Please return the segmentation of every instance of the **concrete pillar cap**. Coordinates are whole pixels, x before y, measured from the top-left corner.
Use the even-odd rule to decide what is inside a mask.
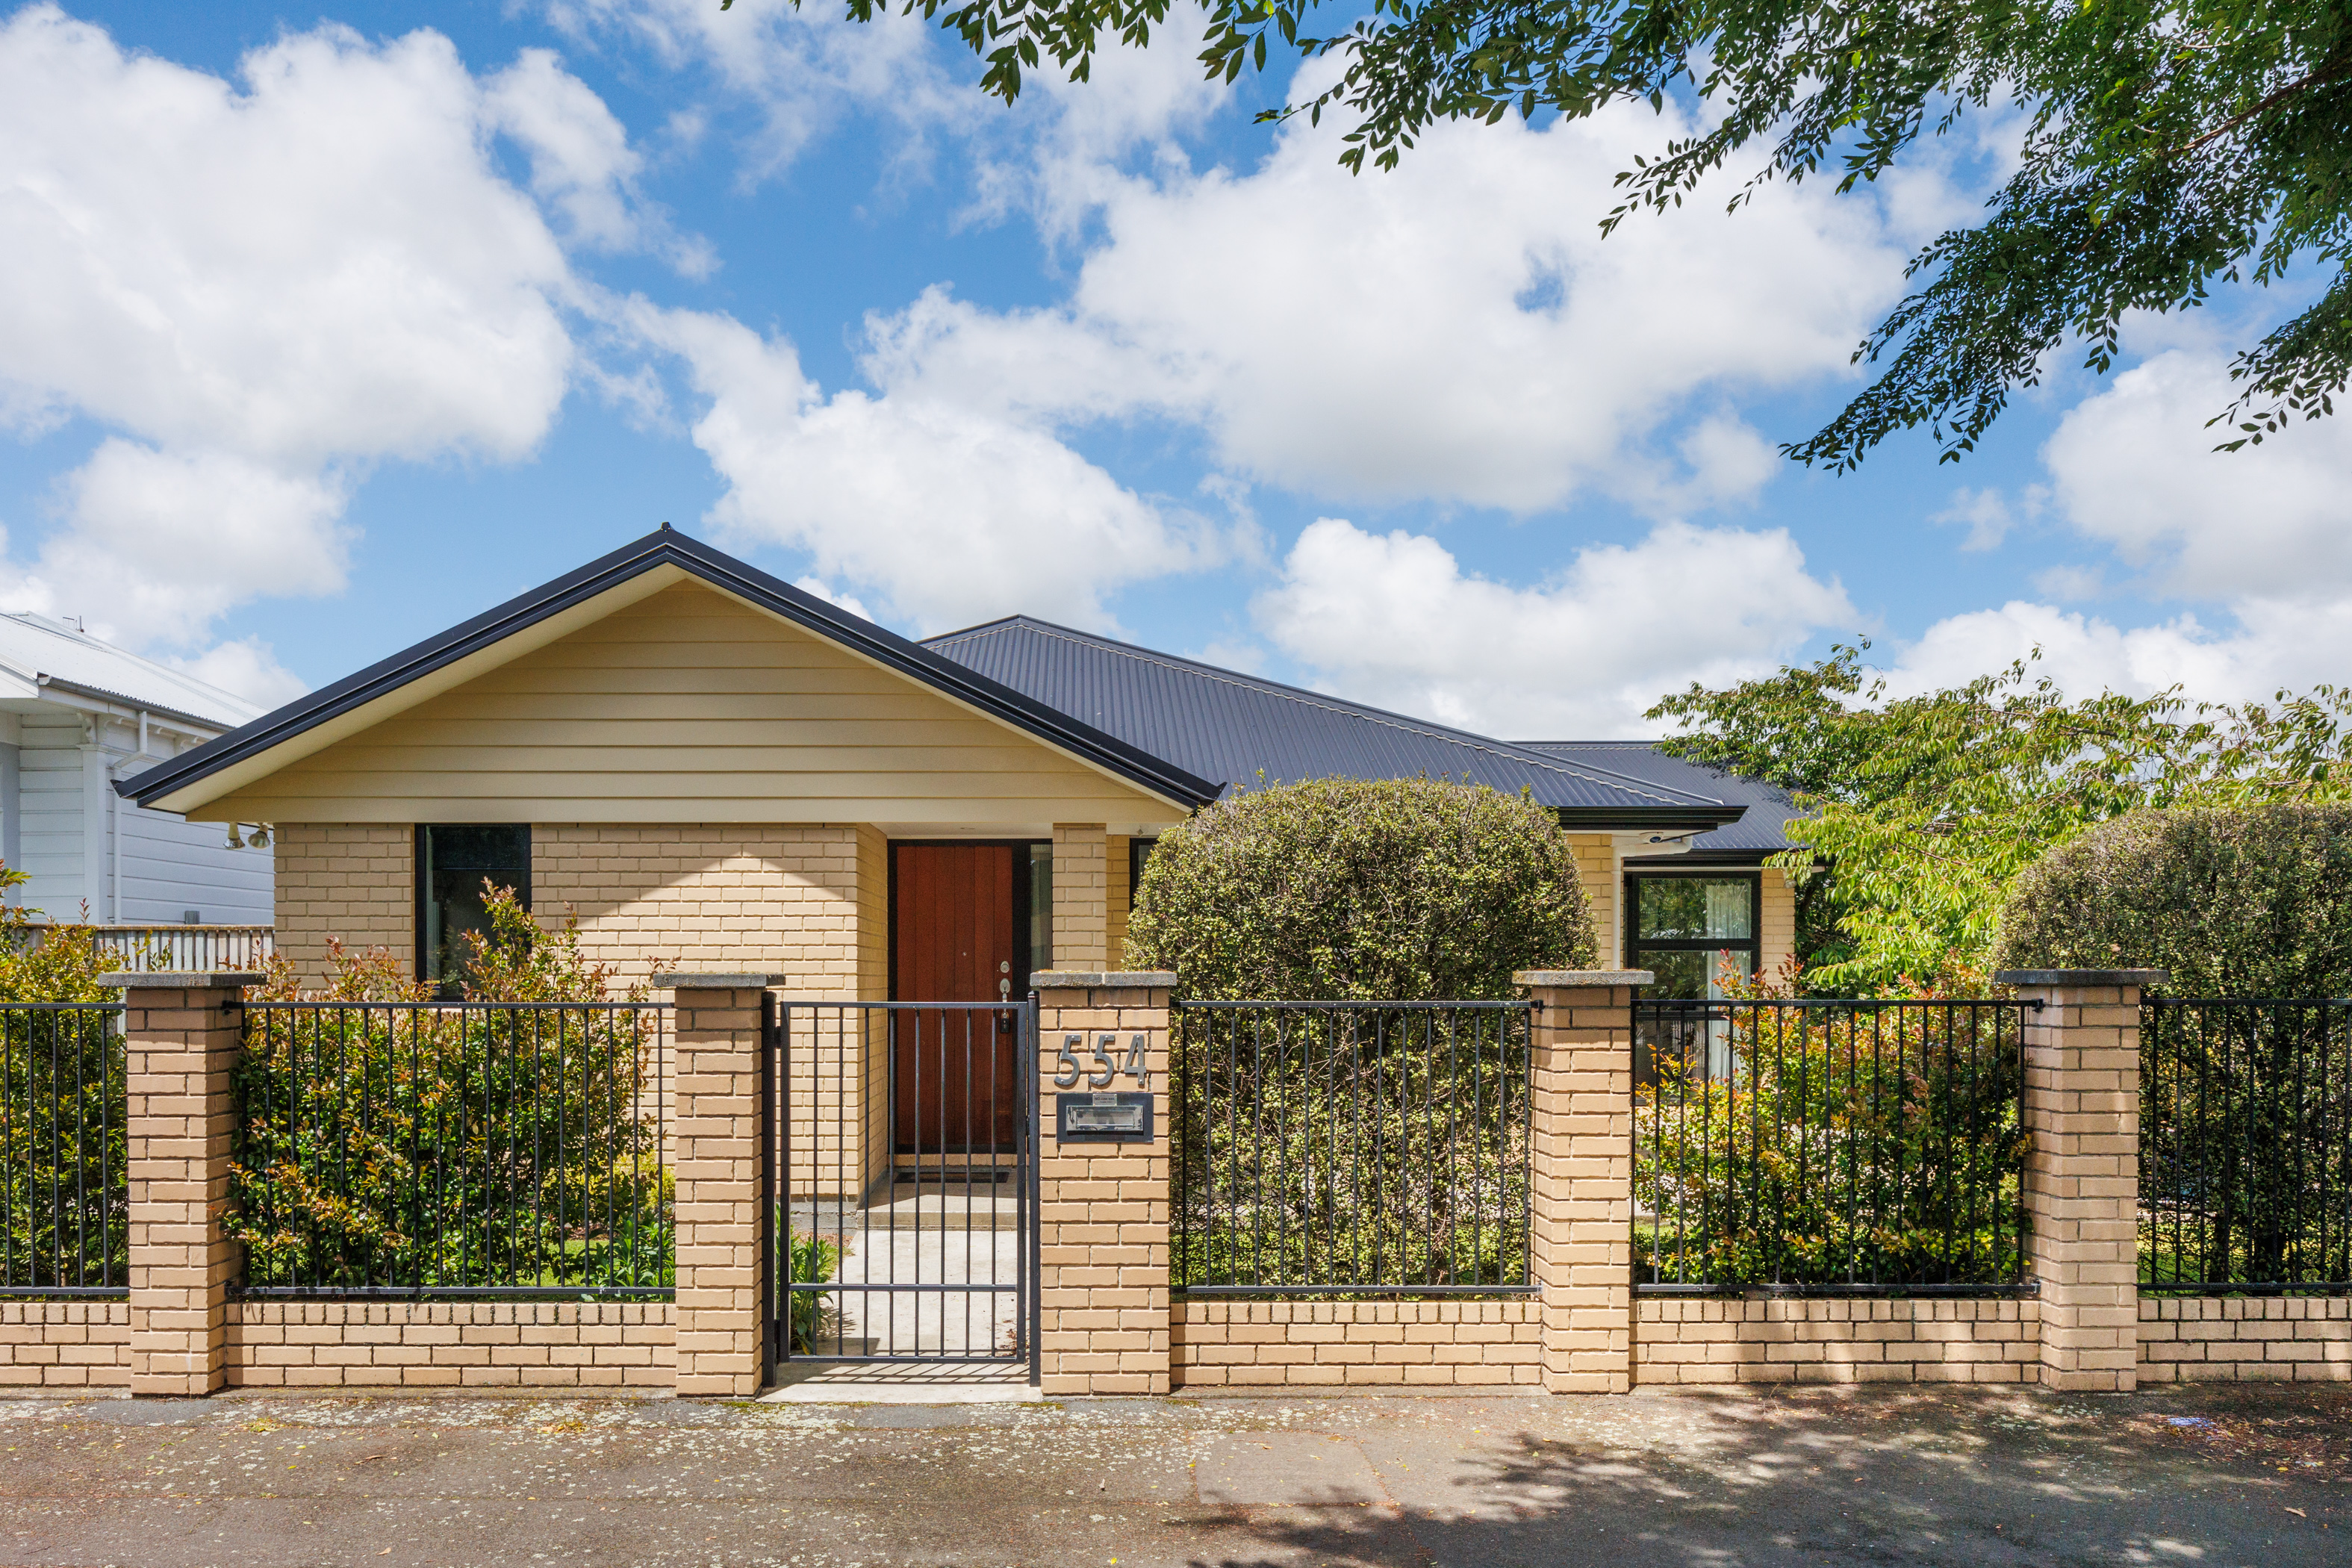
[[[1999,971],[1992,977],[1997,984],[2023,986],[2089,987],[2136,986],[2145,988],[2165,984],[2170,978],[2168,970],[2146,968],[2142,969],[2036,969]]]
[[[1030,977],[1031,989],[1172,988],[1178,980],[1174,972],[1130,972],[1045,971],[1033,973]]]
[[[1646,986],[1654,983],[1654,973],[1647,970],[1532,970],[1514,972],[1511,983],[1520,987],[1616,987]]]

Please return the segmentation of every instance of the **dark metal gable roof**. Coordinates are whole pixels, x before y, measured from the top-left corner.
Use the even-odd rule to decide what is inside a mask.
[[[1373,779],[1425,775],[1471,781],[1508,792],[1528,788],[1536,801],[1562,812],[1563,821],[1626,828],[1711,826],[1737,818],[1741,809],[1717,795],[1521,747],[1019,616],[926,640],[924,647],[1230,790],[1263,776],[1270,782],[1327,777]]]
[[[1791,848],[1785,835],[1786,823],[1802,815],[1784,790],[1757,780],[1701,766],[1659,751],[1655,742],[1638,741],[1520,742],[1521,748],[1601,766],[1670,787],[1708,791],[1729,803],[1744,805],[1748,812],[1737,822],[1692,838],[1687,854],[1672,855],[1660,863],[1759,863],[1764,857]]]
[[[697,580],[753,604],[1092,763],[1154,794],[1193,806],[1215,798],[1217,785],[1025,695],[665,526],[593,562],[116,785],[125,797],[145,804],[260,753],[660,566],[674,565]]]

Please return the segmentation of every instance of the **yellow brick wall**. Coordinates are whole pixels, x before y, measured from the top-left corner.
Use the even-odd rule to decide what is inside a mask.
[[[128,1301],[0,1301],[0,1387],[26,1392],[73,1388],[125,1388],[129,1382],[130,1308]]]
[[[1635,1384],[1910,1383],[2035,1383],[2041,1374],[2037,1304],[2033,1300],[1641,1299],[1635,1302]]]
[[[1166,1394],[1171,1388],[1169,1041],[1167,990],[1137,986],[1042,992],[1040,1001],[1039,1125],[1046,1130],[1038,1154],[1041,1372],[1045,1396]],[[1151,1143],[1062,1142],[1056,1137],[1053,1053],[1066,1031],[1087,1037],[1112,1031],[1122,1048],[1137,1033],[1145,1037],[1148,1081],[1156,1099]],[[1134,1083],[1120,1077],[1112,1087],[1130,1090]]]
[[[2138,1384],[2201,1381],[2352,1381],[2352,1301],[2341,1297],[2200,1298],[2142,1297],[2138,1302]]]
[[[1571,847],[1591,912],[1597,948],[1596,966],[1605,969],[1617,967],[1622,946],[1621,863],[1611,835],[1570,833],[1566,837]]]
[[[228,1382],[234,1387],[667,1388],[673,1385],[676,1358],[673,1307],[668,1303],[242,1301],[232,1304],[228,1324]]]
[[[1106,964],[1114,971],[1129,968],[1125,952],[1128,920],[1131,900],[1131,839],[1126,836],[1111,835],[1106,840]]]
[[[1107,924],[1107,832],[1101,825],[1057,824],[1053,826],[1053,968],[1066,971],[1099,971],[1109,965]]]
[[[854,826],[680,825],[533,825],[533,912],[551,927],[576,911],[585,951],[631,981],[645,977],[657,963],[705,973],[765,972],[787,974],[785,988],[798,995],[856,998],[869,976],[874,955],[858,929],[862,882],[880,874],[880,858],[866,841],[872,830]]]
[[[278,824],[276,843],[276,952],[289,960],[305,984],[318,984],[325,976],[328,938],[336,937],[352,949],[389,948],[408,969],[415,963],[414,828],[396,825]]]
[[[1759,903],[1759,962],[1762,972],[1769,979],[1779,980],[1785,963],[1793,956],[1796,940],[1796,904],[1794,889],[1785,869],[1768,866],[1762,869]]]
[[[1386,1302],[1183,1300],[1171,1313],[1173,1385],[1180,1388],[1541,1386],[1541,1307],[1532,1299],[1487,1301],[1454,1300]]]

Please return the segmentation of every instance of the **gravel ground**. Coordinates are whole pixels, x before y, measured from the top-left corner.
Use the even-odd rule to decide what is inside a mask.
[[[957,1406],[840,1406],[476,1398],[226,1396],[208,1401],[0,1401],[0,1563],[31,1564],[782,1564],[851,1568],[885,1564],[1569,1565],[1831,1563],[2352,1564],[2352,1389],[2248,1386],[2100,1398],[1955,1390],[1638,1394],[1621,1398],[1406,1398],[1106,1401]]]

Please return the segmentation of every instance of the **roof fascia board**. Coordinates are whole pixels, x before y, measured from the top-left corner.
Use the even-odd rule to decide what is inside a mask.
[[[117,786],[138,803],[179,811],[200,805],[635,600],[689,577],[777,616],[1068,754],[1152,796],[1189,809],[1215,799],[1216,786],[754,569],[682,534],[662,530],[522,595]],[[606,595],[625,589],[631,597],[597,605]]]
[[[147,773],[117,786],[144,805],[185,814],[292,765],[325,749],[687,579],[688,574],[675,566],[662,564],[573,603],[406,680],[390,680],[381,693],[272,743],[266,741],[227,765],[159,795],[167,780],[139,787]],[[222,742],[236,742],[240,731],[223,737]],[[194,751],[174,761],[195,759]]]
[[[1709,808],[1689,807],[1617,807],[1580,806],[1554,808],[1563,828],[1570,831],[1652,830],[1665,828],[1704,830],[1720,827],[1738,821],[1748,808],[1744,806],[1717,805]]]

